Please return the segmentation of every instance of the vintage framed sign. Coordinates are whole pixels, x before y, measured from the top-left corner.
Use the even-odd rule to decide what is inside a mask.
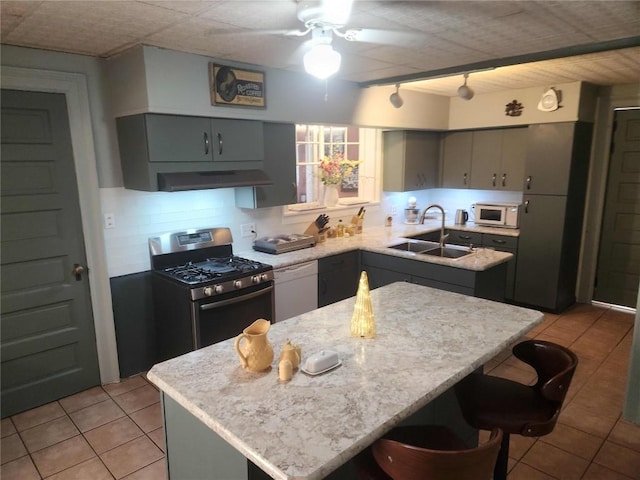
[[[266,108],[265,76],[263,72],[242,69],[209,63],[210,91],[212,105],[217,105],[236,106],[258,108]]]

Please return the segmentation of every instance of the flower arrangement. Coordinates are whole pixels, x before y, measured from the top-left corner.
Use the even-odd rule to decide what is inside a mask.
[[[353,174],[355,168],[360,164],[360,160],[345,160],[343,154],[338,152],[331,156],[324,156],[319,165],[320,175],[321,180],[324,185],[340,185],[344,178],[348,177]]]

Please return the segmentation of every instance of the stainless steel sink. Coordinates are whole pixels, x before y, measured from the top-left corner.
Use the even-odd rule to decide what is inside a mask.
[[[441,248],[439,246],[433,249],[419,252],[417,252],[421,254],[439,257],[445,258],[449,258],[454,259],[463,257],[473,253],[473,252],[465,248],[455,248],[450,246]]]
[[[428,250],[431,250],[435,248],[439,249],[439,245],[437,242],[433,242],[416,240],[410,240],[388,247],[397,250],[415,253],[422,253]]]

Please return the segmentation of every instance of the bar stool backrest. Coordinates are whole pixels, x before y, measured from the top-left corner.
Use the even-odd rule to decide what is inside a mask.
[[[388,438],[381,438],[372,445],[373,456],[382,470],[394,480],[488,480],[492,477],[502,437],[502,431],[494,428],[488,441],[478,447],[464,450],[441,450],[421,447],[404,443]]]

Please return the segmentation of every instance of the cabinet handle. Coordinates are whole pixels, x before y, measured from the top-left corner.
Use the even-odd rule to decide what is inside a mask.
[[[526,189],[529,190],[531,189],[532,176],[528,176],[526,180]]]
[[[204,151],[205,155],[208,155],[209,151],[209,140],[208,135],[205,131],[203,134],[204,142]]]
[[[496,244],[502,245],[506,244],[506,241],[504,240],[496,239],[492,239],[492,242]]]
[[[507,174],[505,173],[504,172],[501,178],[502,182],[502,187],[506,187],[506,180]]]
[[[528,200],[526,200],[524,204],[525,206],[524,211],[526,212],[524,213],[529,213],[528,209],[530,201]]]
[[[470,240],[471,238],[471,236],[463,235],[459,235],[456,237],[462,240]]]
[[[222,136],[219,132],[217,135],[218,141],[218,145],[219,155],[222,155],[223,153],[223,145]]]
[[[465,172],[463,176],[463,185],[467,185],[467,173]]]
[[[497,175],[495,172],[492,177],[492,183],[493,187],[496,187],[496,183]]]

